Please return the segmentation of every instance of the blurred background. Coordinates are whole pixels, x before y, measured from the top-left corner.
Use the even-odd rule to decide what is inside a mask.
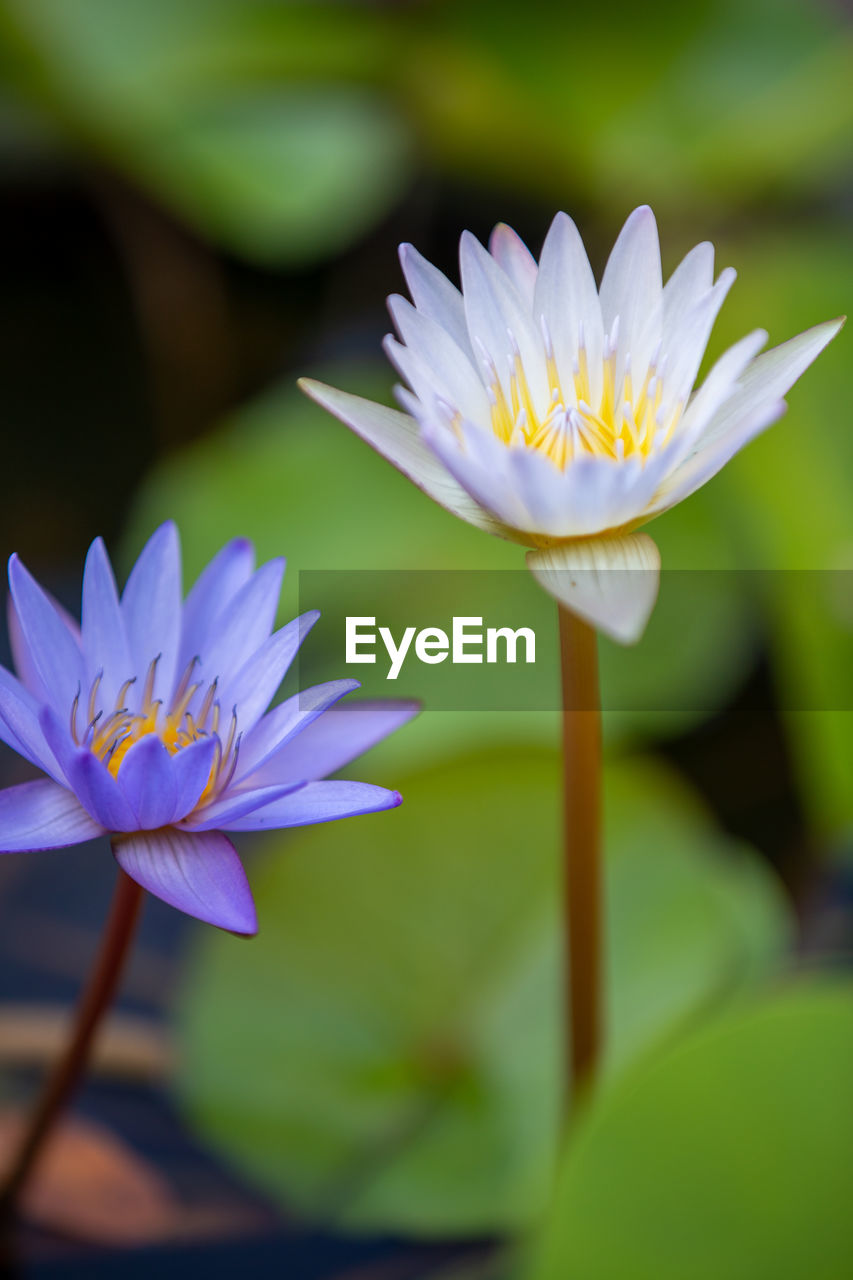
[[[844,1276],[849,1265],[853,1034],[848,968],[853,937],[853,438],[846,331],[791,393],[789,414],[652,531],[667,568],[721,570],[685,609],[665,604],[630,664],[602,644],[607,717],[608,1079],[565,1155],[558,1153],[557,718],[549,713],[428,711],[348,772],[404,792],[400,811],[244,843],[263,930],[247,945],[149,903],[143,936],[81,1112],[123,1136],[129,1192],[157,1172],[155,1207],[115,1233],[123,1244],[223,1234],[269,1234],[294,1275],[466,1273],[496,1265],[485,1241],[528,1235],[543,1220],[558,1159],[560,1200],[534,1265],[547,1277]],[[170,516],[181,526],[187,583],[227,538],[241,533],[290,562],[282,618],[296,613],[299,570],[519,568],[519,551],[449,517],[294,388],[302,373],[390,402],[393,374],[381,355],[386,295],[403,289],[395,247],[408,240],[455,279],[458,235],[508,221],[537,253],[556,209],[572,213],[599,275],[616,232],[638,202],[656,210],[666,274],[695,242],[710,238],[739,275],[711,342],[709,360],[753,327],[767,327],[772,344],[849,309],[853,277],[853,29],[841,0],[722,0],[575,7],[541,0],[408,0],[295,3],[278,0],[0,0],[0,384],[4,461],[0,476],[0,538],[76,613],[85,548],[101,533],[125,571],[155,524]],[[95,846],[0,863],[0,1089],[19,1096],[60,1042],[63,1010],[86,970],[114,875],[108,849]],[[70,1212],[65,1234],[104,1238],[104,1222],[83,1203]],[[27,766],[3,748],[3,783],[25,780]],[[57,1261],[34,1234],[37,1256]]]

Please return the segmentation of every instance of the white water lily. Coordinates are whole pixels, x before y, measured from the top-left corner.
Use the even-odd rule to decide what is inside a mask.
[[[783,396],[841,327],[842,319],[821,324],[761,355],[768,334],[760,329],[742,339],[719,359],[696,391],[694,383],[718,312],[736,275],[729,267],[714,281],[714,249],[707,241],[692,249],[663,286],[657,229],[652,211],[644,206],[631,213],[615,243],[598,290],[580,235],[566,213],[555,216],[537,263],[519,237],[506,225],[496,227],[487,250],[467,231],[460,243],[461,292],[410,245],[401,246],[401,264],[414,303],[395,295],[388,302],[399,337],[388,336],[384,349],[408,386],[396,389],[405,414],[305,378],[300,384],[306,392],[357,432],[436,501],[473,525],[528,546],[527,564],[543,586],[570,609],[623,643],[640,637],[657,596],[660,560],[655,543],[636,528],[680,501],[709,480],[744,445],[785,411]]]

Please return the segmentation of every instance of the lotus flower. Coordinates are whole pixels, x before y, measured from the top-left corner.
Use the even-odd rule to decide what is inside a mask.
[[[322,780],[410,718],[416,708],[406,703],[358,704],[347,710],[333,705],[358,685],[354,680],[336,680],[296,694],[269,711],[265,710],[318,613],[309,613],[272,632],[285,562],[275,559],[255,571],[252,545],[243,539],[230,542],[211,562],[182,602],[180,551],[176,526],[167,522],[156,531],[142,551],[120,598],[102,539],[93,542],[85,564],[80,628],[44,592],[15,555],[10,559],[10,630],[18,679],[0,666],[0,738],[49,776],[0,791],[0,852],[13,852],[67,847],[111,832],[114,857],[126,873],[146,889],[186,913],[239,934],[257,932],[255,905],[237,852],[225,833],[313,824],[390,808],[400,803],[399,793],[361,782]]]
[[[652,539],[634,530],[704,485],[745,444],[784,413],[783,396],[840,328],[841,320],[824,323],[759,356],[768,334],[759,329],[741,340],[717,361],[697,391],[693,388],[715,319],[736,275],[728,268],[714,281],[714,249],[708,242],[694,247],[663,286],[658,235],[652,211],[645,206],[633,211],[618,237],[598,290],[579,233],[566,213],[555,216],[537,263],[517,235],[504,224],[495,228],[488,251],[467,231],[460,244],[461,292],[408,244],[401,247],[401,263],[414,303],[395,295],[388,303],[400,339],[388,336],[384,349],[407,385],[397,389],[405,414],[306,379],[302,389],[352,428],[440,504],[475,526],[529,546],[528,565],[541,583],[571,609],[621,641],[637,640],[656,599],[660,560]]]

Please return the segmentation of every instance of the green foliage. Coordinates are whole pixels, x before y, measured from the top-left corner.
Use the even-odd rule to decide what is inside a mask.
[[[853,43],[840,15],[791,0],[709,0],[689,6],[669,1],[655,6],[653,20],[642,5],[559,6],[540,0],[526,6],[522,21],[514,8],[477,0],[425,8],[424,38],[414,43],[406,74],[407,88],[440,159],[512,189],[520,183],[538,196],[564,204],[591,201],[605,215],[620,219],[631,205],[651,198],[658,209],[676,212],[731,208],[781,189],[800,191],[825,179],[845,156],[853,109],[847,89],[853,60]]]
[[[548,1200],[559,1121],[558,927],[555,919],[558,829],[556,754],[531,748],[519,755],[497,750],[449,760],[406,779],[394,771],[406,801],[395,814],[270,838],[252,872],[262,931],[250,947],[209,931],[201,940],[185,1009],[186,1061],[184,1099],[205,1131],[295,1208],[354,1226],[460,1234],[526,1225]],[[787,942],[788,924],[779,893],[749,853],[728,845],[673,779],[650,767],[614,769],[608,780],[609,1022],[607,1074],[616,1075],[705,1012],[737,997],[773,970]],[[362,776],[379,776],[369,763],[355,771]]]
[[[461,0],[408,6],[223,0],[1,0],[0,55],[23,100],[47,113],[72,145],[106,159],[209,237],[250,259],[291,263],[334,252],[357,237],[397,201],[407,185],[412,144],[417,137],[438,170],[567,205],[595,208],[606,230],[634,204],[651,197],[662,213],[719,215],[768,195],[804,193],[830,180],[846,153],[853,108],[849,92],[853,41],[839,14],[792,0],[708,0],[689,6],[667,0],[650,16],[637,5],[580,8],[535,0],[523,12],[488,0]]]
[[[595,1100],[570,1139],[546,1236],[532,1271],[535,1280],[559,1280],[572,1275],[593,1280],[804,1280],[837,1280],[848,1274],[853,1238],[848,1192],[853,1174],[853,1133],[850,1122],[849,1093],[853,1054],[853,990],[849,983],[804,984],[725,1018],[625,1078]]]
[[[208,238],[250,259],[275,263],[304,262],[345,248],[401,197],[410,176],[408,129],[397,111],[365,84],[329,81],[339,66],[325,51],[319,65],[313,52],[325,47],[326,21],[306,27],[298,6],[224,0],[122,0],[6,0],[0,8],[0,51],[17,86],[76,148],[85,147],[126,174]],[[356,33],[353,22],[339,15],[351,33],[349,58],[369,57],[369,28]],[[331,53],[345,42],[346,31],[339,29],[340,44],[331,40]]]

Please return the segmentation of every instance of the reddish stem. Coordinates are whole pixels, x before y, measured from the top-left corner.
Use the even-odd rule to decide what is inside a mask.
[[[564,816],[563,905],[565,932],[566,1063],[571,1069],[570,1084],[573,1095],[586,1089],[594,1077],[600,1052],[602,976],[602,884],[600,814],[601,774],[601,722],[598,685],[597,636],[593,628],[561,606],[559,612],[561,649]]]
[[[113,897],[97,956],[88,980],[80,998],[69,1042],[63,1054],[48,1076],[37,1100],[19,1148],[0,1185],[0,1219],[11,1215],[34,1171],[50,1134],[83,1075],[99,1026],[113,999],[133,938],[144,894],[139,885],[119,869]]]

